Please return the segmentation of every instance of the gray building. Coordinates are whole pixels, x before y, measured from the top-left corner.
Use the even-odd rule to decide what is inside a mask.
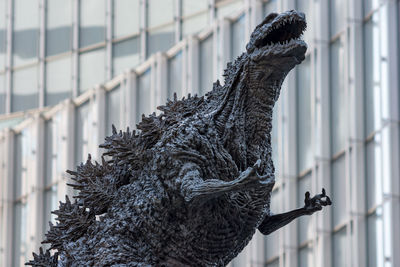
[[[202,94],[211,89],[213,80],[220,79],[225,64],[243,51],[252,29],[270,12],[297,9],[306,13],[308,29],[304,36],[309,46],[305,61],[289,74],[283,86],[281,96],[274,113],[273,154],[277,172],[277,180],[272,199],[272,211],[278,213],[302,206],[305,192],[318,193],[324,186],[335,204],[314,216],[302,218],[266,237],[258,233],[240,255],[232,262],[232,266],[274,266],[285,267],[400,266],[400,93],[399,86],[400,62],[399,45],[400,5],[398,0],[111,0],[0,0],[0,266],[22,266],[38,248],[48,226],[47,221],[55,219],[50,213],[67,194],[75,194],[65,185],[69,178],[65,172],[86,159],[89,152],[97,160],[103,151],[97,147],[111,131],[111,123],[122,129],[136,126],[143,113],[148,114],[176,92],[180,98],[188,94]]]

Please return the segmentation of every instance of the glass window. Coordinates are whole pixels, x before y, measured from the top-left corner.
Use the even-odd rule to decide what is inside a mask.
[[[24,266],[24,263],[28,261],[31,256],[31,252],[28,251],[29,245],[28,247],[27,221],[29,215],[29,211],[27,207],[26,201],[25,203],[20,201],[14,204],[13,229],[13,260],[12,258],[13,266]]]
[[[263,9],[264,17],[265,17],[271,13],[276,12],[274,13],[278,12],[277,0],[270,0],[263,4]]]
[[[112,134],[112,125],[114,125],[118,130],[120,127],[120,116],[121,116],[120,112],[121,100],[120,102],[121,97],[121,93],[120,86],[118,86],[118,87],[106,93],[106,130],[107,136],[113,135]]]
[[[266,264],[266,267],[277,267],[281,266],[279,264],[279,258],[275,260],[273,260],[273,261]]]
[[[375,213],[368,216],[367,219],[367,267],[381,267],[385,265],[383,265],[384,259],[384,252],[383,250],[385,245],[383,244],[384,238],[383,228],[382,209],[378,208]]]
[[[307,43],[312,41],[313,32],[314,24],[313,8],[315,5],[312,0],[297,0],[297,10],[304,12],[306,16],[307,24],[307,29],[304,33],[304,39]],[[304,64],[304,63],[305,62],[301,63]]]
[[[192,14],[197,13],[201,11],[204,11],[208,9],[208,2],[210,1],[204,0],[195,0],[197,1],[189,0],[182,0],[182,14],[183,16],[187,16]]]
[[[265,237],[265,249],[266,261],[270,260],[275,257],[279,255],[279,234],[280,230],[278,230],[274,232]],[[271,209],[271,213],[276,214],[280,213],[279,204],[279,195],[280,191],[275,190],[273,193],[272,191],[270,209]]]
[[[18,66],[36,61],[38,57],[39,41],[39,5],[38,0],[15,0],[14,3],[13,46],[13,62],[14,66]]]
[[[182,97],[182,78],[183,80],[182,73],[182,51],[180,51],[173,57],[169,59],[168,60],[168,98],[173,100],[173,96],[176,92],[178,99]]]
[[[6,46],[7,28],[6,17],[7,5],[7,1],[3,0],[1,0],[0,3],[0,71],[4,70],[5,69],[6,57]],[[0,91],[2,85],[0,83]],[[1,108],[1,104],[0,102],[0,106]]]
[[[217,8],[216,13],[218,18],[222,18],[226,17],[230,15],[234,12],[238,10],[242,7],[243,7],[243,1],[232,1],[227,4],[221,5],[219,7],[217,3]]]
[[[382,175],[383,172],[382,167],[382,163],[381,159],[382,155],[381,138],[380,134],[377,134],[373,140],[369,141],[366,145],[366,173],[367,195],[366,197],[367,201],[367,209],[371,209],[376,205],[382,203],[383,191],[382,184],[383,186]]]
[[[346,227],[343,228],[337,232],[333,233],[332,256],[332,266],[339,267],[344,267],[348,266],[346,263],[346,251],[348,243],[347,241],[346,243]]]
[[[363,2],[363,6],[364,16],[365,16],[374,10],[378,8],[381,1],[379,0],[365,0],[361,2]]]
[[[86,161],[89,151],[89,142],[88,142],[90,126],[89,123],[90,107],[89,102],[87,102],[76,108],[75,129],[76,129],[75,138],[75,165],[79,165],[81,162]]]
[[[315,266],[311,263],[313,263],[313,256],[312,249],[309,247],[304,247],[300,249],[298,253],[299,261],[298,267],[304,267]]]
[[[49,56],[65,52],[71,50],[72,46],[72,1],[47,1],[46,12],[47,16],[46,21],[46,55]]]
[[[174,24],[170,24],[170,25],[160,28],[155,29],[150,31],[148,31],[148,42],[147,55],[150,56],[150,55],[159,51],[165,51],[172,47],[174,45],[175,41]]]
[[[339,38],[338,40],[331,44],[330,53],[330,64],[331,75],[330,86],[331,108],[331,152],[333,155],[345,148],[346,142],[347,129],[346,125],[347,113],[346,103],[347,95],[345,91],[344,81],[344,77],[345,61],[343,44]]]
[[[175,6],[176,1],[172,0],[152,0],[147,2],[148,3],[147,12],[148,27],[151,28],[160,25],[175,21],[174,20],[174,11],[176,7]]]
[[[333,227],[335,227],[342,223],[344,223],[346,219],[346,187],[347,189],[346,179],[345,175],[346,175],[345,157],[344,155],[334,161],[331,166],[332,170],[331,176],[332,190],[332,197],[335,201],[335,207],[332,211]]]
[[[139,32],[139,25],[141,13],[140,10],[140,0],[114,0],[114,17],[113,15],[114,23],[114,32],[113,30],[114,37],[126,36],[134,33]]]
[[[26,170],[26,166],[23,166],[23,146],[22,142],[23,142],[22,134],[16,134],[14,138],[14,186],[14,199],[18,198],[23,195],[22,185],[23,181],[23,175]]]
[[[147,116],[148,115],[154,111],[150,104],[151,104],[151,71],[152,70],[148,69],[142,75],[138,77],[137,99],[137,107],[138,109],[136,113],[137,115],[136,121],[140,123],[143,114]]]
[[[346,21],[346,9],[347,11],[346,5],[347,1],[345,0],[331,0],[329,1],[330,5],[330,35],[333,36],[337,34],[344,29]]]
[[[49,226],[49,222],[51,222],[54,224],[57,222],[55,221],[56,215],[52,214],[51,211],[58,209],[58,201],[59,201],[57,197],[57,185],[54,185],[49,188],[46,188],[44,192],[44,199],[43,197],[44,203],[43,202],[44,212],[44,219],[43,230],[46,234],[50,227]],[[45,248],[48,249],[50,245],[49,244],[45,244]]]
[[[278,108],[280,107],[281,101],[282,98],[279,98],[274,107],[273,112],[272,126],[271,137],[272,154],[272,158],[275,170],[275,176],[276,180],[279,180],[280,178],[281,163],[280,160],[279,142],[280,138],[278,130]]]
[[[54,105],[65,99],[71,97],[72,87],[72,61],[70,56],[51,61],[46,62],[46,84],[45,105]]]
[[[199,59],[200,63],[199,72],[200,70],[199,79],[199,94],[202,95],[208,91],[211,90],[213,82],[213,36],[212,34],[200,42],[199,47]]]
[[[312,225],[312,221],[310,216],[303,216],[299,218],[298,219],[298,244],[300,245],[306,242],[307,241],[312,239],[313,230]],[[308,190],[311,194],[311,173],[301,178],[299,178],[298,183],[297,201],[299,207],[303,207],[304,205],[305,194]]]
[[[5,75],[4,73],[0,73],[0,114],[5,113],[6,103],[6,92]]]
[[[135,67],[139,64],[140,60],[140,40],[139,36],[128,39],[113,44],[113,70],[114,76],[123,73],[126,69]]]
[[[185,36],[192,34],[195,34],[199,32],[205,28],[209,22],[209,20],[208,11],[204,11],[206,12],[199,13],[193,16],[183,19],[182,24],[182,35]]]
[[[97,43],[105,41],[105,28],[106,0],[81,0],[80,3],[80,22],[79,39],[80,47],[85,47]]]
[[[98,84],[104,83],[106,74],[105,73],[106,58],[104,49],[97,49],[95,50],[80,54],[79,61],[80,65],[79,72],[79,89],[81,93],[94,86]]]
[[[297,68],[297,94],[296,98],[297,104],[297,147],[298,173],[306,169],[311,167],[313,163],[313,156],[311,135],[312,125],[311,118],[312,120],[311,107],[312,103],[311,98],[311,64],[310,57],[307,57]]]
[[[243,14],[238,20],[232,23],[231,28],[231,34],[232,38],[231,43],[231,59],[234,60],[239,56],[245,51],[246,40],[245,39],[245,17]]]
[[[381,65],[385,59],[382,57],[380,49],[380,31],[378,14],[374,14],[371,19],[364,24],[364,70],[365,102],[365,135],[367,136],[381,127],[381,101],[382,103],[381,94]]]
[[[38,67],[36,64],[35,66],[21,69],[14,71],[12,77],[12,82],[13,86],[12,91],[12,112],[36,108],[38,107]]]

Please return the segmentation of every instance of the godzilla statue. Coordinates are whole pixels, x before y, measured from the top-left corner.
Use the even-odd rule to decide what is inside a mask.
[[[26,264],[34,266],[225,266],[246,246],[257,229],[266,236],[302,215],[309,215],[332,203],[324,191],[311,199],[309,192],[305,193],[305,206],[289,212],[275,215],[270,212],[270,199],[275,180],[273,163],[271,157],[271,124],[273,107],[279,96],[282,83],[289,71],[304,60],[307,46],[300,38],[306,27],[305,14],[295,11],[289,11],[281,14],[269,14],[254,31],[244,53],[228,66],[224,73],[225,83],[214,82],[213,89],[203,97],[192,97],[169,100],[165,106],[157,107],[162,111],[160,115],[143,116],[135,131],[117,132],[114,126],[112,136],[107,137],[102,147],[105,151],[101,163],[92,163],[90,155],[86,163],[77,167],[77,171],[67,171],[72,175],[74,182],[71,186],[78,191],[75,202],[71,202],[67,196],[65,203],[60,202],[59,209],[53,212],[57,217],[56,225],[51,224],[44,243],[49,243],[49,250],[34,255],[34,259]]]

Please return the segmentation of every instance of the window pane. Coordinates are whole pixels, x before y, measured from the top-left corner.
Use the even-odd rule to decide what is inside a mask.
[[[265,253],[266,257],[265,260],[267,261],[279,255],[279,234],[280,230],[278,230],[274,232],[265,237]],[[271,206],[270,208],[272,213],[276,214],[280,212],[279,205],[279,195],[280,191],[274,191],[271,196]]]
[[[47,5],[46,10],[47,10],[46,29],[46,55],[49,56],[65,52],[71,50],[72,46],[72,1],[53,1],[46,1]]]
[[[79,73],[80,71],[79,85],[79,89],[81,93],[85,91],[90,88],[94,87],[96,84],[100,84],[104,82],[105,78],[105,63],[106,59],[105,54],[105,49],[96,49],[98,50],[91,51],[86,53],[80,54],[79,60],[80,64]]]
[[[45,163],[44,161],[45,167],[44,169],[45,173],[44,185],[46,186],[50,185],[53,181],[53,174],[52,170],[53,160],[53,141],[54,143],[53,136],[53,120],[49,120],[45,122]]]
[[[29,257],[31,256],[31,252],[28,249],[28,241],[27,226],[28,212],[27,205],[19,202],[14,205],[13,228],[13,266],[24,266],[24,263],[28,261]]]
[[[379,7],[379,3],[382,1],[376,0],[364,0],[363,3],[364,16],[371,12],[373,10]]]
[[[114,0],[114,17],[113,15],[114,23],[114,31],[113,33],[115,37],[125,36],[134,33],[139,32],[139,25],[141,13],[139,12],[140,10],[139,0]]]
[[[272,158],[275,170],[275,176],[276,180],[279,180],[280,178],[281,163],[280,160],[279,142],[280,138],[278,130],[278,107],[279,109],[282,97],[281,99],[280,97],[274,107],[273,112],[272,126],[271,137],[272,154]]]
[[[182,78],[183,80],[182,73],[182,51],[180,51],[173,57],[168,60],[168,98],[173,100],[173,96],[175,92],[176,93],[179,100],[182,96]]]
[[[279,12],[278,11],[277,1],[275,0],[271,0],[263,4],[263,9],[264,17],[265,17],[271,13],[275,12]]]
[[[199,77],[200,77],[199,82],[199,94],[202,95],[208,91],[211,90],[213,81],[213,35],[210,35],[205,39],[200,42],[199,46],[200,60],[199,58],[200,68],[199,67],[200,72]]]
[[[266,264],[266,267],[279,267],[280,266],[279,263],[279,259],[277,259],[271,262]]]
[[[62,157],[63,153],[58,153],[63,149],[62,144],[65,140],[65,133],[61,133],[62,126],[62,122],[63,124],[61,113],[57,113],[50,121],[46,121],[45,134],[46,138],[45,159],[46,159],[45,166],[45,186],[50,186],[51,184],[61,180],[65,171],[63,167],[63,162],[66,160]]]
[[[299,245],[300,245],[307,241],[312,239],[313,231],[312,225],[312,221],[310,216],[303,216],[299,218],[298,219],[298,241]],[[298,180],[298,190],[297,194],[298,198],[297,200],[299,208],[304,206],[305,193],[308,191],[311,193],[311,174],[308,174]]]
[[[230,15],[241,8],[242,6],[243,8],[243,1],[233,1],[228,4],[221,5],[220,7],[217,7],[217,11],[216,11],[218,19],[219,18],[223,18]]]
[[[303,37],[306,42],[309,43],[312,41],[313,32],[314,24],[313,7],[317,5],[313,3],[313,0],[297,0],[297,10],[305,13],[307,22],[307,29],[304,33],[304,37]],[[301,63],[304,64],[304,63],[305,62]]]
[[[172,47],[174,45],[175,41],[174,25],[170,23],[170,25],[154,30],[149,31],[148,34],[148,56],[159,51],[165,51]]]
[[[182,14],[183,16],[187,16],[198,12],[201,11],[207,10],[208,8],[208,2],[210,1],[204,0],[195,0],[197,1],[189,0],[182,0]]]
[[[137,109],[138,107],[136,121],[140,123],[143,114],[147,116],[148,115],[152,112],[153,112],[151,105],[151,73],[150,69],[148,69],[139,77],[138,78],[137,101]]]
[[[45,101],[46,105],[54,105],[65,99],[71,97],[72,87],[72,72],[71,74],[72,66],[72,61],[70,56],[64,58],[55,60],[56,61],[50,61],[46,63],[46,88]]]
[[[7,34],[6,23],[6,12],[8,7],[7,6],[7,1],[3,0],[0,0],[0,71],[4,70],[5,68],[6,54],[6,38]],[[1,92],[1,88],[2,84],[0,84],[0,90]],[[1,108],[1,102],[0,104],[0,110]]]
[[[24,171],[23,160],[23,153],[22,134],[18,134],[14,136],[14,149],[13,147],[14,155],[14,186],[14,199],[15,199],[19,198],[22,194],[22,177],[25,170]]]
[[[371,209],[376,205],[382,203],[383,192],[382,185],[383,184],[382,177],[382,156],[381,137],[379,133],[374,139],[366,144],[366,172],[367,194],[366,198],[367,200],[367,209]]]
[[[347,127],[346,126],[346,120],[348,116],[346,112],[346,103],[347,95],[345,91],[344,80],[344,72],[345,66],[344,49],[341,40],[337,40],[331,45],[330,52],[330,60],[331,78],[330,82],[331,110],[331,150],[332,154],[334,154],[345,148],[346,142]]]
[[[381,64],[384,59],[382,58],[380,48],[380,36],[379,19],[377,14],[374,14],[370,20],[364,24],[364,70],[365,102],[365,137],[381,127],[381,87]]]
[[[113,70],[114,76],[120,74],[127,69],[135,67],[140,61],[139,53],[140,51],[140,40],[139,36],[126,40],[113,44]]]
[[[384,257],[385,259],[383,249],[384,247],[383,240],[384,242],[382,212],[381,208],[378,208],[375,213],[367,217],[367,252],[368,267],[383,267]]]
[[[172,0],[152,0],[147,2],[148,4],[147,13],[148,27],[150,28],[155,26],[164,24],[169,22],[173,22],[174,18],[174,14],[175,6],[176,1]]]
[[[1,74],[0,72],[0,114],[5,113],[6,99],[6,89],[5,78],[5,74],[3,73]]]
[[[80,47],[84,47],[93,44],[105,41],[105,12],[106,0],[81,0],[80,3],[80,26],[79,39]]]
[[[209,21],[208,16],[208,12],[206,11],[199,14],[197,14],[188,18],[185,18],[182,23],[182,32],[183,36],[186,36],[191,34],[195,34],[199,32],[204,29],[207,25]]]
[[[307,267],[314,266],[313,263],[313,256],[312,249],[308,247],[304,247],[299,250],[299,263],[298,267]]]
[[[15,0],[14,3],[13,48],[13,62],[14,66],[17,66],[33,62],[33,61],[37,60],[38,55],[39,37],[39,5],[38,0]]]
[[[90,125],[89,124],[90,106],[88,102],[76,108],[75,129],[76,129],[75,138],[75,165],[79,165],[81,162],[86,161],[89,152],[88,149],[88,142]]]
[[[346,263],[346,249],[347,245],[346,238],[346,228],[342,228],[341,230],[333,234],[332,256],[332,260],[333,260],[332,266],[339,267],[344,267],[348,266]]]
[[[44,204],[43,202],[44,210],[44,223],[43,227],[44,233],[47,233],[50,227],[49,226],[49,222],[52,222],[54,225],[56,222],[55,220],[56,216],[50,212],[58,209],[58,205],[57,192],[57,185],[53,185],[52,187],[44,191]],[[45,244],[48,246],[45,248],[49,248],[49,244]]]
[[[311,134],[312,125],[311,124],[311,104],[312,106],[311,97],[311,64],[310,57],[307,57],[297,68],[297,95],[296,99],[297,103],[297,145],[298,173],[306,169],[311,167],[313,162],[313,156]]]
[[[35,66],[22,69],[14,71],[12,77],[13,90],[12,91],[12,112],[30,109],[38,107],[38,68],[36,64]]]
[[[112,134],[112,125],[114,125],[119,131],[120,125],[120,111],[121,101],[120,103],[121,93],[120,86],[117,86],[119,87],[113,89],[113,90],[106,93],[106,132],[107,136],[113,135]]]
[[[231,34],[232,38],[231,43],[231,59],[234,60],[244,52],[246,43],[245,42],[245,17],[243,14],[238,20],[232,23],[231,28]]]
[[[345,0],[331,0],[329,1],[330,5],[330,11],[331,9],[330,16],[330,32],[331,36],[333,36],[343,30],[345,25],[346,19],[346,5],[347,1]]]
[[[345,174],[346,176],[345,165],[345,156],[341,156],[341,157],[335,160],[331,165],[332,171],[331,177],[332,181],[332,198],[335,203],[335,207],[336,208],[332,209],[333,227],[334,227],[345,221],[346,217],[346,187],[347,187],[346,183],[346,179]]]

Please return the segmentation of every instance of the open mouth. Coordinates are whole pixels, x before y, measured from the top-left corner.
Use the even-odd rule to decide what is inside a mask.
[[[259,48],[267,46],[277,45],[278,44],[283,45],[291,43],[297,40],[301,40],[301,37],[306,28],[306,23],[304,18],[299,16],[286,16],[274,20],[265,31],[264,37],[263,37],[255,42],[255,46]]]

